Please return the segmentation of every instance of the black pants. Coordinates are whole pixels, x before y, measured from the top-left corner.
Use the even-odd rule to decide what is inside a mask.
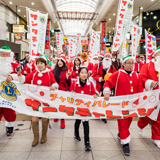
[[[84,139],[85,145],[88,141],[89,143],[89,121],[85,121],[83,122],[84,134]],[[81,121],[82,120],[76,119],[75,123],[75,127],[74,127],[76,135],[79,136],[79,128]]]

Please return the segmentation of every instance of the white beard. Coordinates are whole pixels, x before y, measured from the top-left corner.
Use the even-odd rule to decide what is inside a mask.
[[[155,66],[155,70],[158,72],[160,72],[160,56],[158,56],[157,58],[156,56]]]
[[[94,64],[99,63],[99,61],[97,60],[92,60],[93,65],[96,65]]]
[[[4,58],[6,57],[0,57],[0,76],[7,77],[12,71],[13,73],[12,65],[11,67],[12,58],[10,57]]]
[[[111,59],[106,60],[104,57],[103,62],[103,69],[106,69],[110,67],[111,65]]]

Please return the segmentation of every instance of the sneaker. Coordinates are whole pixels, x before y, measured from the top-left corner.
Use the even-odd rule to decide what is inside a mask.
[[[105,119],[100,119],[103,123],[107,123],[107,120]]]
[[[12,127],[6,127],[6,134],[7,136],[11,136],[12,132],[11,134],[11,129],[10,128]]]
[[[138,134],[141,135],[142,135],[142,129],[138,127]]]
[[[54,119],[54,122],[57,122],[58,120],[59,119]]]
[[[91,147],[89,142],[86,142],[85,145],[85,149],[86,151],[90,151]]]
[[[130,156],[130,151],[129,144],[125,144],[124,146],[123,144],[123,151],[124,155],[129,156]]]
[[[63,129],[65,128],[65,120],[61,120],[61,123],[60,128]]]
[[[159,149],[160,147],[160,140],[153,140],[153,142]]]
[[[121,140],[120,137],[120,136],[118,132],[117,137],[120,141]]]
[[[81,141],[81,138],[75,133],[74,135],[76,140]]]

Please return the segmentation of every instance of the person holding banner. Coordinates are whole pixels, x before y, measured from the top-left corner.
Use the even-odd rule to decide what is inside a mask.
[[[58,89],[58,84],[57,84],[53,75],[51,71],[46,67],[47,65],[48,59],[46,55],[40,55],[38,59],[36,61],[37,70],[35,70],[26,76],[21,75],[20,70],[17,72],[20,84],[21,83],[25,83],[34,84],[34,85],[50,87],[50,90],[53,90]],[[32,147],[36,146],[38,144],[39,138],[39,117],[33,117],[32,115],[32,122],[31,122],[33,134],[34,135],[34,139],[32,143]],[[42,118],[42,136],[40,142],[42,144],[46,142],[47,140],[47,132],[49,124],[49,119],[45,118]]]
[[[140,73],[141,69],[143,65],[143,64],[140,60],[140,55],[136,55],[136,60],[134,66],[134,71],[138,73]]]
[[[160,69],[160,47],[155,51],[154,56],[154,62],[151,61],[143,66],[141,70],[140,75],[142,79],[143,86],[145,87],[146,91],[152,90],[159,89],[160,75],[159,77]],[[156,121],[152,120],[148,117],[141,117],[138,122],[138,133],[141,134],[142,134],[142,129],[146,127],[150,122],[151,120],[152,122],[152,126],[151,128],[152,132],[152,136],[153,142],[158,146],[156,147],[160,148],[160,113],[159,111],[158,116]]]
[[[134,58],[130,56],[127,56],[123,58],[123,69],[119,69],[117,72],[113,73],[105,83],[103,89],[104,99],[108,101],[111,93],[111,89],[115,87],[115,96],[130,95],[141,92],[143,92],[143,88],[142,81],[140,77],[137,73],[133,71],[134,63]],[[132,117],[129,118],[121,119],[116,120],[118,121],[118,131],[119,129],[118,137],[121,141],[121,144],[123,144],[123,153],[126,155],[130,155],[130,150],[129,145],[131,138],[130,134],[129,129],[130,126],[132,121]]]
[[[78,71],[79,79],[73,82],[70,88],[70,92],[79,93],[83,94],[92,95],[96,98],[97,97],[96,94],[95,89],[91,81],[88,81],[88,71],[86,67],[81,67]],[[91,146],[90,147],[89,134],[89,121],[84,119],[82,121],[83,121],[84,133],[84,141],[86,150],[90,150]],[[78,139],[76,140],[81,141],[81,139],[79,135],[79,129],[81,121],[81,120],[80,119],[76,119],[74,127],[74,131],[75,139]]]
[[[66,63],[66,59],[64,54],[60,54],[62,55],[59,58],[58,56],[58,61],[56,66],[53,72],[55,78],[57,83],[58,83],[59,87],[58,89],[63,91],[67,91],[69,90],[70,80],[69,78],[70,74],[69,72],[68,74],[68,67]],[[60,128],[63,129],[65,128],[65,121],[66,120],[62,119],[61,120]],[[59,119],[54,119],[55,122],[59,121],[57,120]]]

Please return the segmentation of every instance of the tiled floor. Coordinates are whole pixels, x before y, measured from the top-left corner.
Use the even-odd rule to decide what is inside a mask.
[[[117,138],[118,129],[117,128],[117,121],[112,120],[108,120],[107,124],[102,123],[100,120],[90,120],[90,140],[92,149],[89,153],[84,150],[83,136],[83,128],[81,124],[80,131],[80,135],[83,141],[77,142],[73,136],[73,132],[74,120],[66,120],[66,129],[59,129],[59,122],[53,122],[53,120],[49,122],[53,128],[48,130],[48,141],[44,144],[39,144],[35,147],[31,147],[32,139],[33,137],[31,129],[29,131],[30,121],[16,121],[15,129],[14,134],[10,137],[6,137],[5,132],[4,122],[1,122],[0,127],[0,160],[126,160],[124,159],[131,160],[160,160],[160,150],[155,146],[150,138],[151,136],[151,132],[150,128],[146,127],[143,132],[143,136],[139,136],[137,132],[137,128],[136,121],[133,121],[130,130],[132,139],[130,144],[131,154],[128,158],[122,154],[122,149]],[[40,131],[41,129],[41,122],[40,124]]]

